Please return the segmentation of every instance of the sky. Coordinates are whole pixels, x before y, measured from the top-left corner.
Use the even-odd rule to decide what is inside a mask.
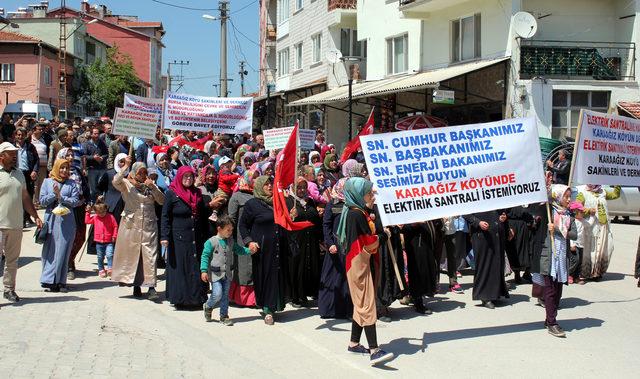
[[[220,22],[204,19],[203,14],[218,15],[218,0],[90,0],[90,4],[104,4],[115,14],[138,16],[140,21],[162,21],[166,33],[162,40],[166,47],[163,51],[163,75],[167,73],[168,62],[179,61],[189,61],[189,66],[182,66],[184,83],[178,92],[207,96],[217,96],[220,88],[213,86],[219,84],[220,63],[219,59],[220,43]],[[258,91],[259,60],[258,0],[230,0],[228,7],[230,11],[230,20],[227,24],[227,64],[228,77],[234,81],[229,83],[230,97],[240,97],[239,61],[244,60],[248,62],[244,69],[249,72],[245,77],[245,92],[249,93]],[[40,1],[36,0],[1,0],[0,5],[8,12]],[[81,0],[66,0],[67,7],[80,9]],[[60,0],[50,0],[49,7],[56,8],[60,6]],[[179,72],[180,66],[172,66],[172,76]],[[184,9],[178,7],[195,8],[201,10]]]

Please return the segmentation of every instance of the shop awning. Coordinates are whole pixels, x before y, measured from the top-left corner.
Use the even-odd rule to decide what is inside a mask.
[[[631,116],[637,119],[640,119],[640,102],[618,102],[618,107]]]
[[[352,85],[352,99],[357,99],[428,88],[437,88],[440,82],[444,81],[479,70],[510,59],[510,57],[503,57],[496,59],[477,61],[414,74],[393,77],[385,79],[357,83]],[[348,100],[348,86],[344,85],[297,101],[290,102],[287,106],[295,106],[321,104],[344,101]]]

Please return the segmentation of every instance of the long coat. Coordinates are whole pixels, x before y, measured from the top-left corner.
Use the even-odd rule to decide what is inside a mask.
[[[155,211],[155,203],[164,204],[164,195],[156,186],[152,186],[148,194],[142,193],[126,179],[121,172],[114,176],[113,187],[121,192],[125,204],[119,228],[114,254],[112,280],[116,282],[154,287],[156,283],[156,262],[158,250],[158,232],[157,219]],[[139,264],[141,264],[142,278],[136,278]]]
[[[113,215],[119,224],[121,217],[124,207],[124,203],[122,195],[113,185],[113,179],[117,172],[113,169],[109,169],[101,175],[97,182],[96,188],[98,192],[104,194],[104,202],[107,204],[109,213],[113,214]]]
[[[239,221],[239,233],[243,238],[242,245],[247,246],[251,241],[259,244],[260,248],[259,252],[253,255],[253,279],[256,297],[256,304],[261,307],[267,307],[271,311],[278,311],[283,310],[287,300],[286,296],[288,279],[288,251],[287,240],[282,228],[274,222],[273,208],[261,200],[253,197],[245,204],[242,216]]]
[[[500,211],[488,211],[464,216],[465,220],[469,223],[476,264],[473,287],[473,292],[472,296],[473,300],[493,301],[500,299],[501,296],[508,297],[508,292],[504,278],[505,256],[506,224],[499,221]],[[482,220],[489,224],[489,230],[483,231],[479,225]]]
[[[234,266],[233,281],[242,286],[253,286],[252,273],[252,259],[251,255],[234,255]],[[231,196],[228,206],[228,212],[236,227],[236,232],[235,241],[243,241],[244,237],[240,234],[238,224],[239,219],[242,217],[244,205],[253,197],[252,195],[244,192],[238,191]]]
[[[176,195],[172,190],[168,190],[165,195],[165,200],[162,211],[161,224],[161,240],[169,241],[166,264],[166,298],[171,304],[182,305],[202,305],[206,300],[206,284],[200,280],[200,261],[205,240],[209,237],[206,232],[207,228],[204,205],[202,201],[198,204],[198,216],[194,216],[191,207]]]
[[[72,209],[82,203],[80,196],[80,189],[75,182],[71,180],[66,180],[62,185],[52,179],[48,178],[42,183],[39,201],[41,205],[46,207],[44,222],[47,226],[48,230],[48,234],[42,249],[42,271],[40,281],[44,285],[59,284],[66,285],[68,265],[68,261],[76,234],[76,222]],[[57,183],[60,188],[61,199],[60,203],[71,211],[67,215],[61,216],[54,215],[52,211],[59,203],[53,190],[53,185]]]

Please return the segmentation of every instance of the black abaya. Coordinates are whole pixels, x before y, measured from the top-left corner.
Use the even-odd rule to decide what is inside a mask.
[[[321,272],[318,299],[318,310],[321,318],[337,318],[346,319],[352,316],[353,311],[353,307],[346,278],[345,265],[346,254],[341,248],[337,240],[337,230],[344,203],[341,202],[337,204],[328,204],[325,208],[323,218],[323,226],[324,242],[328,248],[335,245],[339,251],[335,254],[325,253]]]
[[[505,245],[506,235],[505,224],[499,221],[499,217],[502,212],[497,210],[463,216],[469,225],[476,264],[473,287],[473,292],[472,296],[473,300],[492,301],[498,300],[501,296],[508,297],[508,292],[504,278],[505,258]],[[488,222],[489,226],[488,231],[484,231],[479,227],[482,221]]]
[[[380,245],[378,252],[380,258],[379,279],[379,285],[376,292],[378,306],[387,307],[391,305],[394,301],[403,297],[402,292],[398,283],[390,254],[395,255],[399,273],[401,274],[404,288],[407,287],[403,276],[404,270],[404,262],[401,245],[400,234],[398,228],[394,227],[390,227],[391,234],[390,239],[393,251],[390,252],[386,243],[387,237],[380,219],[376,205],[374,209],[376,217],[374,221],[376,229],[376,233],[379,237]],[[375,273],[375,267],[372,267]]]
[[[437,286],[439,273],[438,264],[435,258],[435,231],[431,222],[418,223],[405,225],[402,228],[402,232],[405,242],[405,249],[407,257],[407,269],[409,281],[409,292],[416,303],[421,300],[423,296],[434,296],[437,292]]]

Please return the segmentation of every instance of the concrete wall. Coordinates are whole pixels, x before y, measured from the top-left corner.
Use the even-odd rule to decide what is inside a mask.
[[[15,22],[21,26],[16,32],[37,38],[54,46],[59,46],[60,27],[58,19],[49,19],[45,18],[39,19],[23,19],[17,18],[10,21]],[[74,34],[67,39],[67,51],[72,54],[84,60],[85,56],[85,45],[84,40],[86,33],[86,28],[79,19],[67,19],[67,36],[78,28]]]
[[[367,40],[368,47],[367,54],[367,80],[374,80],[381,79],[387,76],[387,55],[386,38],[408,33],[408,73],[421,69],[421,20],[407,19],[401,18],[401,13],[398,9],[398,1],[368,0],[358,0],[357,9],[358,38]]]
[[[507,55],[511,17],[511,6],[510,1],[487,0],[475,0],[438,11],[432,12],[423,22],[424,29],[422,43],[423,56],[422,69],[427,70],[448,65],[451,61],[452,42],[451,21],[457,19],[473,15],[477,13],[481,13],[481,52],[482,58],[491,58]]]

